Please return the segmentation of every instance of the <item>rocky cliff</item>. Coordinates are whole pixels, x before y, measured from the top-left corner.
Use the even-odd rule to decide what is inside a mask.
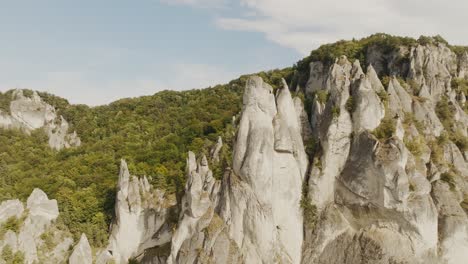
[[[36,129],[43,129],[49,137],[49,141],[48,142],[51,148],[59,150],[63,148],[68,148],[74,146],[80,146],[81,141],[76,132],[69,133],[69,124],[63,117],[58,115],[55,110],[54,107],[44,102],[38,94],[34,91],[31,97],[28,97],[23,94],[23,90],[15,90],[12,94],[11,101],[9,107],[9,113],[0,110],[0,127],[8,129],[18,129],[28,133]]]
[[[151,264],[236,263],[305,263],[330,264],[341,263],[410,264],[427,263],[458,264],[465,263],[468,256],[468,156],[466,91],[457,84],[468,82],[468,53],[455,53],[445,43],[433,42],[424,44],[402,45],[390,50],[383,50],[376,45],[366,48],[365,61],[340,56],[333,61],[311,60],[304,89],[290,89],[284,79],[274,88],[257,75],[246,79],[241,115],[233,123],[237,131],[232,146],[232,162],[223,167],[222,175],[214,175],[215,168],[219,168],[223,139],[219,138],[211,150],[199,155],[189,151],[186,162],[185,187],[178,200],[152,187],[149,178],[132,176],[125,161],[121,161],[116,198],[114,221],[111,226],[108,246],[92,254],[86,237],[82,236],[70,256],[70,263],[94,260],[97,264],[138,262]],[[43,192],[35,190],[27,203],[27,211],[19,200],[5,201],[0,207],[0,224],[11,217],[25,219],[20,230],[6,232],[0,246],[8,245],[15,252],[23,252],[27,263],[49,256],[38,253],[45,238],[41,234],[50,229],[58,215],[56,202],[49,200]],[[63,260],[71,253],[54,253],[56,258]],[[52,252],[62,252],[60,244]]]
[[[243,108],[234,145],[233,168],[226,171],[214,214],[220,217],[223,228],[235,246],[231,251],[235,258],[223,262],[217,261],[216,241],[200,238],[200,230],[208,230],[209,216],[201,227],[199,218],[208,213],[207,208],[213,207],[208,184],[205,202],[197,195],[198,214],[189,210],[181,217],[180,226],[173,238],[169,263],[282,263],[463,263],[468,251],[468,216],[462,206],[468,195],[466,150],[463,144],[452,142],[466,140],[467,116],[464,110],[465,94],[452,86],[454,78],[464,78],[466,54],[459,57],[443,44],[428,44],[399,50],[384,60],[377,54],[368,57],[368,65],[364,70],[358,60],[351,62],[343,55],[328,65],[319,61],[312,61],[310,77],[305,90],[312,100],[311,118],[307,117],[299,98],[293,99],[287,84],[275,91],[259,77],[248,78],[244,93]],[[186,187],[186,196],[206,185],[205,176],[198,176],[196,187]],[[444,106],[441,101],[450,106],[452,121],[440,120]],[[189,171],[208,171],[195,163],[195,157],[190,154]],[[309,156],[305,153],[304,142],[315,141],[315,152]],[[180,250],[180,245],[185,243],[190,248],[199,247],[199,250]],[[386,77],[382,75],[383,67],[393,75]]]

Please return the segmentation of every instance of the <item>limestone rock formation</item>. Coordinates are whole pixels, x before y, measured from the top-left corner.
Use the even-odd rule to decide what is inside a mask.
[[[12,95],[12,100],[10,103],[10,113],[5,113],[0,110],[0,127],[8,129],[20,129],[28,133],[36,129],[44,129],[49,138],[49,144],[51,148],[59,150],[63,148],[67,148],[75,146],[80,146],[81,142],[76,132],[69,133],[69,124],[62,116],[58,116],[53,106],[50,105],[44,102],[36,92],[33,92],[32,97],[30,98],[24,95],[22,90],[15,90]]]
[[[24,209],[24,207],[22,203],[17,199],[15,200],[9,200],[5,201],[0,204],[0,225],[7,221],[10,217],[20,218],[23,213]]]
[[[145,264],[259,263],[264,264],[349,264],[371,263],[376,264],[462,264],[468,259],[468,152],[466,148],[468,129],[465,92],[452,88],[452,78],[468,78],[468,53],[458,55],[441,43],[401,47],[385,52],[377,46],[371,46],[365,51],[367,67],[363,70],[361,62],[342,56],[328,63],[316,61],[310,63],[309,79],[304,91],[297,88],[296,93],[306,93],[306,100],[293,96],[284,79],[282,87],[275,90],[258,76],[246,79],[241,116],[232,122],[237,130],[233,146],[232,168],[223,168],[223,175],[213,175],[212,168],[220,169],[220,154],[225,159],[231,146],[220,137],[207,156],[188,152],[185,188],[177,200],[152,187],[147,177],[131,176],[125,161],[121,161],[114,216],[108,247],[95,250],[94,262],[98,264],[127,263],[132,259]],[[58,214],[57,201],[48,199],[45,193],[36,188],[28,199],[26,207],[17,199],[0,203],[0,225],[15,217],[23,221],[19,233],[9,229],[0,241],[0,250],[8,245],[14,252],[24,252],[26,263],[56,263],[64,261],[73,242],[66,232],[52,229]],[[12,102],[12,116],[0,115],[0,122],[13,126],[24,119],[31,129],[45,126],[43,120],[55,120],[50,109],[40,113],[24,110],[23,103]],[[69,263],[93,263],[93,254],[86,237],[82,235],[69,259]],[[43,253],[41,235],[50,231],[57,242],[53,251]],[[18,99],[39,104],[39,98],[23,98],[17,94]],[[56,137],[58,143],[65,134],[53,133]],[[311,150],[305,151],[305,144],[314,143]]]
[[[242,263],[300,263],[303,229],[302,222],[302,212],[300,208],[301,190],[308,163],[304,149],[301,133],[301,126],[288,88],[285,84],[275,98],[272,87],[258,77],[251,77],[247,81],[243,102],[244,104],[236,142],[234,147],[233,170],[223,188],[222,209],[221,214],[228,226],[230,235],[240,249],[242,256]]]
[[[221,137],[218,137],[218,140],[214,147],[212,148],[210,152],[211,160],[216,163],[218,163],[220,159],[219,154],[220,156],[220,152],[223,146],[223,142]]]
[[[436,104],[446,96],[455,110],[454,117],[459,116],[451,126],[465,134],[468,123],[456,97],[452,95],[450,84],[452,78],[463,73],[463,63],[458,64],[457,56],[442,44],[413,47],[410,51],[408,65],[389,64],[384,67],[414,83],[413,88],[394,77],[385,88],[380,82],[372,65],[377,66],[381,72],[383,59],[376,55],[367,58],[370,65],[365,75],[357,62],[352,64],[343,57],[339,59],[327,70],[321,69],[323,76],[317,76],[315,68],[311,67],[311,83],[321,80],[322,86],[313,89],[326,91],[330,96],[325,104],[315,101],[311,119],[315,136],[320,143],[320,150],[316,154],[310,170],[308,195],[311,203],[317,210],[312,223],[306,223],[306,235],[301,263],[463,263],[468,256],[468,230],[466,226],[468,219],[460,204],[466,197],[467,161],[457,146],[451,142],[443,143],[442,152],[432,145],[444,133],[449,132],[436,115]],[[390,138],[376,138],[373,132],[377,129],[389,128],[390,123],[392,127]],[[350,94],[352,98],[347,108],[343,107],[343,100],[348,100]],[[446,163],[435,157],[442,154]],[[411,89],[421,87],[418,91]],[[387,62],[393,58],[385,58]],[[353,128],[351,133],[350,122]]]
[[[109,245],[106,252],[104,251],[100,257],[105,264],[104,259],[112,259],[117,263],[127,263],[129,259],[142,257],[145,250],[160,246],[171,241],[171,230],[166,222],[169,208],[175,203],[165,196],[164,192],[157,189],[153,189],[146,176],[139,179],[135,176],[130,175],[126,162],[122,159],[121,164],[115,208],[116,217],[112,227]]]
[[[69,264],[92,264],[92,252],[87,238],[85,234],[82,234],[82,235],[78,243],[74,248],[72,253],[69,259]]]
[[[69,232],[55,228],[54,222],[59,215],[57,201],[48,199],[47,195],[41,189],[34,189],[27,200],[25,210],[23,204],[18,200],[14,200],[4,201],[0,206],[0,227],[7,219],[14,219],[19,225],[19,230],[7,230],[4,236],[0,241],[0,253],[7,246],[10,248],[13,254],[20,252],[24,257],[24,263],[30,264],[33,263],[42,263],[49,264],[66,262],[69,253],[69,249],[73,244],[73,240]],[[46,235],[50,239],[46,246],[44,240]]]
[[[213,244],[217,241],[219,235],[222,230],[223,223],[215,212],[216,204],[219,188],[214,187],[220,184],[213,177],[212,172],[209,168],[206,156],[203,156],[200,161],[197,161],[195,154],[189,151],[187,161],[187,182],[185,188],[185,195],[182,199],[182,203],[181,214],[179,218],[179,225],[172,238],[171,251],[167,264],[176,263],[208,263],[203,261],[211,260],[216,262],[220,257],[224,257],[230,251],[225,251],[229,246],[220,251],[211,248]]]

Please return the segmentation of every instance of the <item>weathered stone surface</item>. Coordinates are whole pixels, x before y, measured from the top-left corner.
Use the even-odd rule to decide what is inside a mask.
[[[229,174],[229,179],[223,186],[222,210],[221,214],[228,226],[230,236],[239,247],[243,263],[274,263],[280,261],[284,263],[299,263],[301,258],[302,238],[302,214],[299,204],[301,197],[302,184],[306,171],[308,163],[302,140],[301,127],[293,100],[287,86],[283,82],[283,88],[279,90],[275,100],[270,86],[266,84],[258,77],[251,77],[247,82],[244,98],[244,105],[234,152],[233,173]]]
[[[296,113],[298,115],[297,117],[301,126],[301,133],[303,141],[303,142],[307,142],[308,141],[312,138],[312,130],[307,113],[304,108],[304,105],[302,101],[299,97],[295,97],[293,100]]]
[[[207,239],[204,230],[208,228],[215,214],[214,212],[215,204],[215,198],[218,194],[213,192],[216,181],[213,177],[212,172],[209,168],[207,159],[204,155],[198,163],[194,152],[189,152],[187,160],[187,181],[185,189],[185,195],[182,200],[182,208],[179,225],[172,238],[171,248],[171,252],[166,263],[194,263],[196,259],[203,257],[210,258],[209,253],[212,247],[208,246],[204,247]]]
[[[218,140],[214,147],[211,149],[210,153],[211,159],[214,161],[212,162],[218,163],[220,158],[219,156],[221,149],[223,145],[223,142],[221,137],[218,137]]]
[[[11,200],[3,201],[0,205],[0,225],[2,224],[10,218],[13,217],[20,218],[23,213],[24,209],[24,207],[22,203],[17,199],[15,200]]]
[[[87,238],[85,234],[82,234],[82,235],[78,243],[74,248],[72,253],[69,259],[69,264],[92,264],[92,252]]]
[[[48,134],[50,147],[58,150],[75,146],[80,146],[81,142],[76,132],[69,133],[69,126],[67,122],[62,116],[58,116],[53,106],[48,104],[43,101],[38,94],[34,91],[31,98],[24,96],[22,90],[15,90],[12,95],[12,100],[10,104],[10,114],[5,113],[0,111],[0,127],[8,129],[20,129],[28,133],[29,133],[33,130],[42,128]]]
[[[171,233],[166,223],[168,215],[168,208],[173,205],[173,201],[165,196],[164,192],[156,189],[153,190],[148,181],[146,176],[139,179],[135,176],[130,175],[126,162],[122,159],[121,163],[116,203],[115,208],[116,217],[112,227],[109,245],[107,249],[116,263],[126,263],[129,259],[141,256],[148,249],[159,246],[169,242],[171,238]],[[103,259],[108,254],[104,252]]]

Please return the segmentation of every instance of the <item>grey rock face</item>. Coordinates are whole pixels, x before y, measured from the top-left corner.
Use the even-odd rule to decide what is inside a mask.
[[[375,67],[370,67],[364,75],[357,62],[352,65],[342,57],[327,71],[321,70],[324,76],[314,76],[314,79],[326,79],[324,89],[331,95],[323,108],[315,101],[313,110],[312,125],[321,148],[314,158],[314,162],[310,170],[309,193],[310,202],[317,208],[315,219],[311,228],[307,228],[302,255],[302,263],[463,263],[468,256],[467,215],[460,205],[466,199],[467,161],[458,147],[450,141],[437,149],[430,144],[437,144],[436,138],[447,132],[436,114],[436,104],[446,95],[455,112],[454,129],[465,133],[467,123],[457,95],[451,91],[450,80],[457,75],[464,77],[463,57],[459,58],[444,45],[416,46],[408,52],[409,64],[399,66],[377,53],[367,59]],[[409,93],[410,87],[402,86],[397,78],[391,78],[388,87],[382,87],[376,72],[382,73],[384,69],[413,81],[421,88],[416,96]],[[383,117],[395,120],[391,139],[376,139],[371,132],[379,126]],[[343,103],[350,93],[353,97],[351,118],[348,119]],[[446,163],[434,164],[434,155],[442,155]],[[413,124],[407,119],[412,117],[423,126]],[[386,93],[386,104],[381,100]],[[419,151],[415,151],[414,143],[418,145]],[[352,122],[352,134],[348,126]]]
[[[185,195],[182,200],[182,208],[179,225],[172,238],[171,253],[166,263],[239,263],[239,255],[237,247],[227,233],[226,225],[220,217],[216,209],[219,192],[219,182],[214,179],[205,155],[198,162],[194,153],[189,152],[187,163],[187,182],[185,190]]]
[[[174,202],[167,198],[163,192],[152,188],[147,179],[146,176],[139,179],[135,176],[130,175],[126,162],[122,159],[121,163],[116,203],[115,208],[116,218],[112,226],[111,234],[107,251],[104,251],[100,257],[101,261],[105,261],[109,254],[112,256],[107,259],[113,259],[115,263],[127,263],[129,259],[138,257],[143,255],[146,250],[168,243],[171,238],[171,232],[166,222],[168,214],[168,209]]]
[[[20,129],[28,133],[36,129],[44,129],[49,138],[49,144],[51,148],[59,150],[63,148],[67,148],[75,146],[80,146],[81,142],[76,132],[69,133],[69,125],[65,119],[61,116],[58,116],[54,108],[48,104],[44,102],[36,92],[34,92],[31,98],[24,96],[22,90],[16,90],[13,94],[12,100],[10,104],[10,114],[4,113],[0,111],[0,127],[8,129]]]
[[[244,98],[244,104],[234,151],[233,171],[225,182],[221,200],[221,214],[228,226],[229,234],[240,250],[243,263],[299,263],[301,254],[303,229],[302,224],[302,214],[299,204],[301,197],[301,190],[308,163],[302,140],[301,126],[292,97],[286,85],[279,91],[275,99],[272,88],[259,77],[251,77],[247,82]]]
[[[67,258],[69,249],[73,242],[68,232],[54,229],[54,222],[59,215],[57,201],[48,199],[47,195],[41,189],[34,189],[30,196],[28,197],[25,210],[23,204],[18,200],[11,200],[2,202],[0,206],[0,224],[13,216],[20,224],[19,230],[16,234],[13,230],[8,230],[0,241],[0,253],[5,246],[9,246],[13,253],[20,252],[24,255],[24,262],[29,264],[32,263],[43,263],[48,264],[65,262]],[[50,235],[53,243],[51,248],[45,248],[42,235],[46,233]]]
[[[69,259],[69,263],[72,264],[92,264],[92,252],[87,238],[85,234],[82,234],[78,244],[74,247],[73,251]]]
[[[2,224],[10,218],[13,217],[20,218],[24,210],[24,206],[23,205],[20,201],[16,199],[17,200],[11,200],[5,201],[0,204],[0,225]]]
[[[223,145],[223,142],[221,137],[218,137],[218,140],[214,147],[211,149],[210,153],[211,159],[214,161],[212,162],[218,163],[220,158],[219,156],[221,149]]]

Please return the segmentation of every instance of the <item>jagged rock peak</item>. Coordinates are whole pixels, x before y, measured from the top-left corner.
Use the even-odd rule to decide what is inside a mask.
[[[104,262],[111,258],[116,263],[126,263],[130,258],[141,257],[146,250],[168,243],[170,241],[171,231],[169,227],[166,223],[168,215],[169,208],[174,205],[173,199],[166,197],[164,192],[160,190],[152,188],[146,176],[139,178],[130,174],[126,161],[122,159],[120,168],[115,209],[116,216],[111,229],[111,234],[107,250],[102,252],[98,257]]]
[[[93,263],[92,258],[92,251],[89,243],[87,238],[85,234],[82,234],[78,244],[74,247],[73,251],[69,259],[69,264],[91,264]]]
[[[218,163],[220,158],[219,155],[223,145],[223,142],[221,136],[219,136],[217,142],[211,150],[210,153],[211,160],[216,163]]]
[[[197,257],[201,257],[201,253],[212,249],[206,248],[202,251],[196,244],[203,243],[204,238],[199,236],[202,232],[211,222],[214,216],[214,210],[216,206],[217,197],[219,189],[219,183],[213,177],[212,172],[209,167],[207,159],[204,154],[199,162],[197,162],[196,156],[193,152],[189,151],[187,159],[187,180],[185,188],[185,194],[182,200],[182,207],[179,225],[172,238],[171,251],[167,261],[168,264],[174,263],[192,263]],[[202,240],[192,245],[184,242],[194,240]],[[186,252],[180,255],[179,252]]]
[[[272,88],[259,77],[253,76],[247,80],[243,108],[233,155],[233,170],[223,187],[222,200],[222,216],[228,224],[229,233],[239,249],[241,254],[243,263],[300,263],[302,241],[302,212],[299,206],[302,184],[308,163],[304,149],[301,133],[301,126],[291,94],[285,82],[275,98],[272,92]]]
[[[440,100],[447,100],[452,107],[454,124],[449,124],[466,135],[466,114],[462,109],[458,93],[452,91],[450,80],[456,76],[465,77],[462,64],[463,56],[457,57],[447,46],[439,44],[412,47],[406,54],[401,50],[382,59],[380,55],[368,56],[366,60],[369,64],[365,75],[361,73],[360,66],[356,61],[352,64],[343,57],[339,58],[329,68],[321,67],[318,75],[318,62],[311,63],[309,84],[321,84],[320,90],[324,90],[330,95],[326,103],[314,99],[311,119],[315,138],[320,142],[310,170],[308,196],[310,202],[311,224],[306,226],[306,235],[302,255],[302,263],[446,263],[450,264],[461,263],[467,258],[468,238],[467,228],[468,218],[459,205],[468,192],[466,181],[468,164],[466,158],[453,142],[440,143],[440,135],[451,132],[437,115]],[[385,68],[396,75],[391,77],[386,92],[377,73],[385,72]],[[447,163],[435,160],[437,156],[442,156]],[[373,68],[378,65],[378,72]],[[349,130],[351,121],[353,129]]]

